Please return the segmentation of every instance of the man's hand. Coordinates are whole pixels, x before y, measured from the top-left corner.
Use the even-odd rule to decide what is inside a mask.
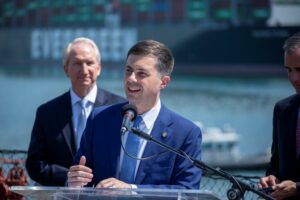
[[[260,179],[259,188],[271,187],[274,186],[278,183],[279,183],[279,180],[273,175],[268,175],[270,176],[263,177]]]
[[[132,188],[131,185],[114,178],[107,178],[109,179],[105,179],[101,181],[97,184],[96,188]]]
[[[85,156],[81,156],[80,160],[79,165],[77,165],[71,166],[68,172],[68,186],[71,187],[82,187],[91,182],[93,177],[92,170],[89,168],[85,166],[86,160]]]
[[[281,183],[274,186],[273,185],[274,192],[270,194],[277,199],[283,199],[292,196],[296,195],[297,192],[296,183],[292,181],[288,180],[282,182]]]

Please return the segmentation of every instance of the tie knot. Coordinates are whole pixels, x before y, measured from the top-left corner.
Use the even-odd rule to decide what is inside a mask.
[[[143,119],[140,115],[138,116],[137,116],[134,122],[133,126],[134,128],[138,128],[140,124],[143,120]]]
[[[89,100],[83,99],[79,101],[78,101],[81,108],[84,109],[87,107],[88,101]]]

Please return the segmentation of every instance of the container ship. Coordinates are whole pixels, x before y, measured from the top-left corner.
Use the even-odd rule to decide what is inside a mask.
[[[71,41],[76,37],[84,36],[93,39],[99,45],[102,55],[102,61],[104,65],[108,65],[112,68],[121,68],[125,60],[127,51],[136,41],[146,39],[153,39],[163,42],[172,49],[176,62],[175,72],[181,73],[223,75],[248,75],[285,74],[281,67],[283,58],[282,44],[287,37],[300,30],[299,21],[287,22],[282,14],[287,13],[290,19],[299,19],[300,5],[299,0],[162,0],[28,0],[19,1],[14,0],[2,0],[0,4],[0,67],[10,66],[35,67],[61,67],[61,58],[62,52],[67,43]],[[284,8],[289,8],[288,12]]]

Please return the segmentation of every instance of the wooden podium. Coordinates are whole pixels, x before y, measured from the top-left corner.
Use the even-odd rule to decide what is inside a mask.
[[[133,200],[137,199],[142,200],[219,200],[221,199],[209,191],[201,190],[186,190],[164,189],[109,189],[87,188],[79,188],[57,187],[46,187],[24,186],[13,186],[10,188],[12,192],[23,195],[26,199],[39,200]]]

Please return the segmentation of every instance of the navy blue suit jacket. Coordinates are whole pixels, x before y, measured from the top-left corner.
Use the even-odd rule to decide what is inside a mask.
[[[85,155],[87,159],[86,165],[92,168],[94,176],[91,185],[95,184],[104,179],[112,177],[116,177],[120,156],[121,142],[120,130],[122,121],[121,110],[124,104],[118,104],[109,107],[100,112],[96,110],[90,115],[85,132],[81,141],[81,146],[76,156],[77,164],[81,155]],[[140,188],[166,188],[199,189],[201,174],[201,170],[193,166],[190,161],[174,154],[175,153],[167,152],[150,159],[141,161],[137,172],[135,182],[129,184],[135,184]],[[200,159],[201,147],[201,133],[200,128],[193,123],[171,111],[162,105],[160,112],[156,120],[151,133],[153,137],[161,142],[186,152],[191,157]],[[153,142],[148,142],[143,153],[143,157],[154,155],[165,150]],[[165,132],[167,133],[167,138],[161,135]]]
[[[56,186],[64,186],[67,176],[68,168],[74,164],[74,157],[76,153],[75,139],[74,136],[72,118],[72,110],[70,93],[69,91],[42,105],[37,109],[35,121],[33,126],[26,164],[26,168],[31,178],[35,181],[43,185]],[[94,107],[106,105],[110,105],[116,103],[125,102],[126,100],[119,96],[99,88],[98,89]]]
[[[282,100],[277,103],[274,108],[273,121],[273,133],[272,154],[271,161],[266,173],[268,175],[274,175],[281,181],[287,180],[291,180],[297,182],[298,192],[300,194],[300,162],[300,158],[296,156],[296,132],[298,115],[298,111],[300,104],[300,97],[297,95],[293,95],[289,97]],[[295,199],[299,199],[300,195],[298,195]]]

